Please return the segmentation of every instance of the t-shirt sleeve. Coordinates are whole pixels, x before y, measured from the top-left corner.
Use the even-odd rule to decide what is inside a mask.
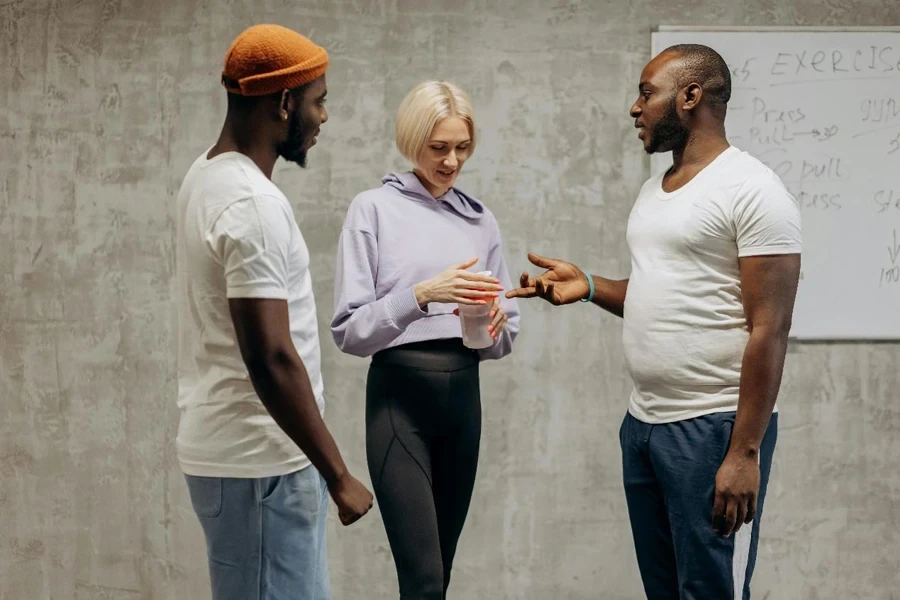
[[[738,194],[734,206],[735,234],[739,257],[758,255],[791,254],[800,253],[802,249],[801,213],[798,203],[775,174],[754,175],[745,182]]]
[[[288,205],[281,199],[262,196],[244,199],[231,205],[221,214],[212,227],[209,237],[213,250],[223,266],[228,298],[255,298],[288,299],[288,260],[293,234]]]

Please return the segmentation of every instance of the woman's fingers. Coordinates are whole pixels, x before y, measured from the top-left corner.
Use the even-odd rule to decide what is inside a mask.
[[[508,319],[504,312],[499,322],[495,325],[489,326],[489,331],[493,338],[496,339],[499,337],[504,330]]]
[[[464,270],[469,268],[476,264],[478,260],[478,257],[474,257],[464,262],[450,268],[457,270]]]
[[[472,297],[458,296],[453,299],[454,303],[455,302],[462,305],[484,305],[488,304],[489,298],[483,299],[476,298]]]
[[[494,277],[480,274],[465,270],[460,270],[457,272],[457,276],[468,281],[478,281],[488,283],[500,284],[500,280]]]
[[[503,286],[495,283],[478,281],[462,280],[454,281],[454,286],[457,288],[467,290],[489,290],[498,292],[503,290]]]

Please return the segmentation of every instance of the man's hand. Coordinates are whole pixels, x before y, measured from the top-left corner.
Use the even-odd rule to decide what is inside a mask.
[[[590,292],[587,276],[579,268],[572,264],[561,260],[542,257],[533,253],[528,253],[528,259],[535,265],[548,270],[536,278],[531,278],[526,271],[520,276],[520,287],[507,292],[506,298],[526,298],[539,297],[554,305],[563,305],[573,303],[587,297]]]
[[[345,526],[350,525],[366,514],[373,507],[373,496],[365,486],[351,475],[347,473],[334,484],[329,486],[329,491],[338,508],[340,521]]]
[[[758,462],[755,456],[741,456],[737,453],[729,452],[716,475],[715,494],[712,523],[714,532],[723,537],[727,537],[739,530],[743,524],[750,524],[755,516],[760,483],[760,471]]]

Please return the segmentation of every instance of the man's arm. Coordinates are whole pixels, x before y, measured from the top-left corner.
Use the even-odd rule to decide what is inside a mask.
[[[275,421],[306,455],[323,476],[341,512],[341,520],[347,525],[359,518],[371,507],[371,494],[349,474],[334,440],[322,419],[307,372],[291,338],[287,302],[279,299],[235,298],[229,300],[229,307],[241,353],[258,396]]]
[[[794,255],[749,257],[740,259],[743,301],[750,331],[750,337],[743,357],[740,387],[739,406],[732,436],[731,449],[755,459],[772,414],[781,382],[796,293],[798,285],[801,260],[799,253]]]
[[[527,257],[534,265],[548,270],[539,276],[533,278],[526,272],[520,276],[519,287],[506,293],[506,298],[526,298],[539,297],[552,304],[558,306],[577,302],[588,297],[590,293],[590,286],[587,275],[574,264],[558,259],[547,258],[530,252]],[[629,280],[613,280],[591,275],[594,286],[593,303],[619,317],[623,316],[625,298]]]
[[[625,299],[629,280],[612,280],[597,276],[592,276],[594,282],[595,294],[592,302],[596,305],[619,317],[623,317]]]
[[[759,457],[760,447],[771,418],[781,382],[801,264],[801,254],[744,257],[739,260],[744,308],[750,332],[750,336],[743,356],[738,407],[728,452],[717,477],[714,510],[714,527],[725,537],[754,519],[759,488]]]

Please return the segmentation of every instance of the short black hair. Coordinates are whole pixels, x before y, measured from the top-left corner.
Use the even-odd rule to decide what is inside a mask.
[[[720,54],[708,46],[697,44],[679,44],[667,48],[665,52],[677,54],[680,59],[680,67],[677,77],[676,84],[679,89],[693,82],[700,84],[712,110],[719,118],[724,118],[732,90],[730,69]]]

